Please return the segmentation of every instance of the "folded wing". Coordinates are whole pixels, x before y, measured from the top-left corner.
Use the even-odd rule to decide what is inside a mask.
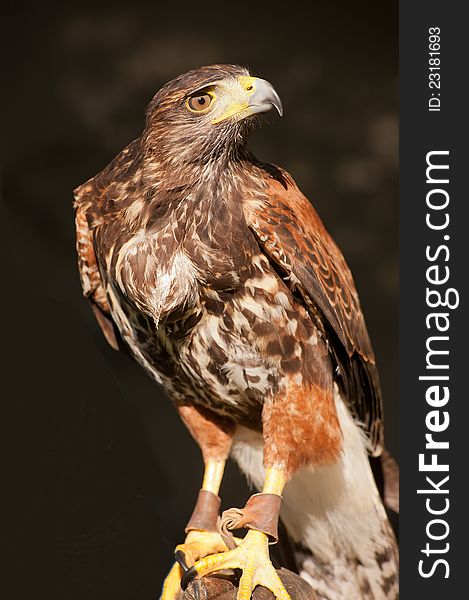
[[[375,359],[351,273],[340,251],[328,233],[311,204],[300,191],[288,173],[270,165],[262,165],[261,169],[267,188],[267,195],[264,200],[246,201],[245,206],[246,219],[261,248],[279,274],[289,285],[293,293],[302,300],[325,337],[336,367],[336,380],[347,400],[352,414],[362,425],[368,437],[370,454],[377,456],[381,453],[383,441],[382,403],[379,379]]]

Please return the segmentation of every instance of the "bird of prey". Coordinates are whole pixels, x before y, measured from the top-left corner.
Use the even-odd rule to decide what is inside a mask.
[[[266,586],[280,600],[290,599],[269,558],[269,543],[277,542],[279,515],[294,545],[300,574],[310,582],[320,600],[397,598],[397,546],[370,467],[370,457],[379,456],[384,445],[380,387],[375,360],[352,276],[344,258],[311,205],[285,169],[258,161],[248,149],[245,140],[260,114],[275,108],[282,115],[281,100],[271,84],[237,65],[213,65],[186,72],[163,86],[148,105],[144,130],[104,170],[75,190],[77,246],[82,287],[107,340],[115,348],[124,347],[166,391],[202,452],[206,470],[194,511],[187,525],[185,541],[175,550],[177,559],[163,585],[162,599],[170,600],[193,579],[224,569],[241,569],[238,600],[249,600],[256,585]],[[226,459],[231,455],[257,490],[243,507],[220,512],[219,489]],[[233,537],[233,529],[247,529],[244,538]]]

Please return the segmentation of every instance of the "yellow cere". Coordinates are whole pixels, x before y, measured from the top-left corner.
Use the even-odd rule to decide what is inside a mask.
[[[238,80],[243,88],[251,95],[254,91],[256,78],[251,76],[239,76]]]
[[[212,120],[212,124],[217,124],[231,117],[248,109],[249,107],[248,97],[254,93],[256,78],[251,76],[240,76],[237,80],[240,86],[235,84],[229,91],[233,100],[233,102],[229,104],[226,111],[220,116]]]

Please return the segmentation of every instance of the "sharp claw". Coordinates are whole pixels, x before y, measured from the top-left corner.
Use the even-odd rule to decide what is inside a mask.
[[[252,529],[237,548],[223,553],[211,555],[199,561],[182,576],[181,587],[185,590],[191,581],[196,577],[203,577],[215,572],[228,569],[241,570],[241,574],[238,587],[237,600],[252,600],[252,593],[257,585],[263,586],[272,592],[277,600],[292,600],[285,589],[269,557],[267,535]]]
[[[185,574],[189,569],[189,568],[186,561],[184,552],[180,550],[176,550],[174,557],[176,562],[178,563],[184,572]]]
[[[187,570],[184,574],[181,579],[181,587],[183,591],[185,591],[190,583],[195,579],[198,573],[197,572],[196,568],[193,566]]]

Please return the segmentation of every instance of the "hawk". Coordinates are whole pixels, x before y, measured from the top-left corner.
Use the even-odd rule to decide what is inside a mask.
[[[186,72],[162,87],[148,105],[144,130],[104,170],[75,190],[77,248],[82,287],[106,338],[113,348],[125,347],[138,362],[165,389],[202,452],[206,471],[194,510],[187,525],[185,542],[176,548],[177,559],[163,585],[162,600],[170,600],[194,578],[232,567],[242,570],[237,599],[249,600],[256,584],[267,587],[280,600],[290,599],[270,560],[268,545],[278,540],[277,524],[280,516],[296,547],[299,572],[310,582],[320,599],[397,599],[397,547],[370,466],[369,456],[379,456],[384,445],[380,386],[375,360],[352,276],[344,258],[311,205],[285,169],[258,161],[248,149],[245,140],[260,114],[275,108],[282,115],[281,100],[271,84],[237,65],[213,65]],[[226,460],[231,455],[258,491],[242,508],[220,512],[219,490]],[[233,529],[248,529],[243,539],[233,537]]]

